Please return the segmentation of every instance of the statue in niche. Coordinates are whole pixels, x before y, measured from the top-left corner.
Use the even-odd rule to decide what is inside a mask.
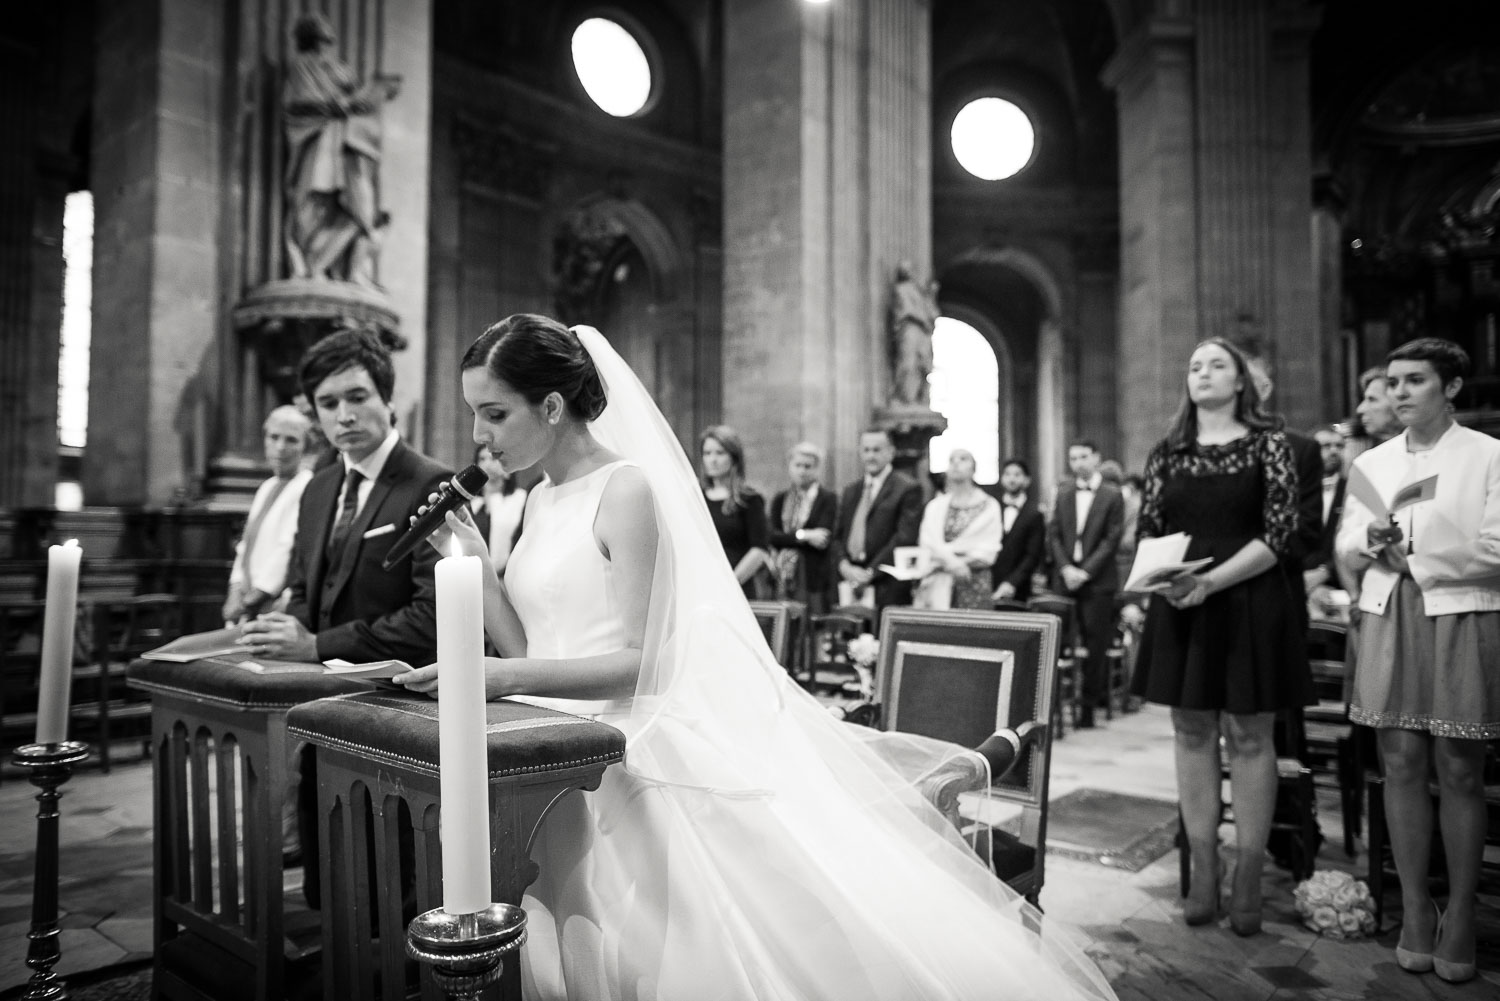
[[[293,33],[296,50],[286,69],[282,101],[288,146],[286,248],[293,278],[342,280],[374,288],[380,237],[389,217],[377,204],[379,166],[382,153],[381,107],[399,92],[401,77],[377,74],[362,86],[349,65],[332,52],[336,37],[326,16],[308,13],[297,19]]]
[[[903,261],[898,267],[892,289],[889,316],[889,329],[894,356],[893,375],[893,403],[924,407],[929,404],[929,388],[927,380],[933,366],[932,337],[936,320],[940,314],[937,302],[938,283],[934,280],[923,287],[913,277],[911,263]]]

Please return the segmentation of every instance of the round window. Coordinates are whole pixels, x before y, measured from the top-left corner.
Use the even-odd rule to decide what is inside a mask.
[[[594,17],[583,21],[574,31],[571,44],[574,67],[584,90],[597,106],[612,116],[627,117],[637,114],[647,105],[652,89],[651,67],[644,48],[633,34],[619,23],[605,18]]]
[[[975,176],[985,180],[1002,180],[1015,175],[1031,161],[1035,148],[1035,132],[1031,121],[1022,109],[1010,101],[995,97],[986,97],[972,101],[963,107],[955,117],[951,132],[952,149],[961,166]]]

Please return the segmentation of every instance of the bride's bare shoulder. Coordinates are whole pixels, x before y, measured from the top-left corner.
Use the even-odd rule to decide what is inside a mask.
[[[621,466],[610,474],[601,499],[604,504],[626,508],[640,507],[649,514],[653,500],[651,488],[643,471],[635,465],[627,464]]]

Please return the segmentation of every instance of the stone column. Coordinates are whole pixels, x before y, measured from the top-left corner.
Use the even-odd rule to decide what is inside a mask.
[[[1307,44],[1318,15],[1279,0],[1221,0],[1192,6],[1180,16],[1152,16],[1128,36],[1105,71],[1106,82],[1116,90],[1120,115],[1121,219],[1120,422],[1126,463],[1138,467],[1180,403],[1186,360],[1193,344],[1211,335],[1256,342],[1277,365],[1277,394],[1272,402],[1296,427],[1311,422],[1322,409],[1322,365],[1312,273],[1309,215],[1311,204]]]
[[[750,479],[768,486],[780,481],[785,447],[802,438],[830,448],[825,480],[833,485],[852,473],[858,433],[889,393],[890,369],[885,315],[896,264],[909,259],[920,281],[931,276],[929,9],[925,3],[899,0],[817,5],[770,0],[745,0],[725,7],[723,418],[744,435]]]

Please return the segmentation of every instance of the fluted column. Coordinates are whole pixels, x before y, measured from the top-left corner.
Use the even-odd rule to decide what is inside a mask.
[[[859,429],[871,420],[873,408],[886,402],[890,379],[885,314],[895,266],[908,259],[923,280],[930,274],[931,241],[929,9],[925,3],[901,0],[815,5],[774,0],[745,0],[725,7],[725,158],[723,417],[744,434],[751,477],[767,485],[780,479],[785,447],[804,437],[830,448],[829,481],[850,472]]]
[[[1120,119],[1122,261],[1120,402],[1123,454],[1138,465],[1181,401],[1187,353],[1199,339],[1219,335],[1254,346],[1275,363],[1277,389],[1273,404],[1297,427],[1325,418],[1321,340],[1332,332],[1319,329],[1310,237],[1311,179],[1307,45],[1318,13],[1282,0],[1219,0],[1171,7],[1178,14],[1148,19],[1127,38],[1105,72],[1105,81],[1116,90]]]

